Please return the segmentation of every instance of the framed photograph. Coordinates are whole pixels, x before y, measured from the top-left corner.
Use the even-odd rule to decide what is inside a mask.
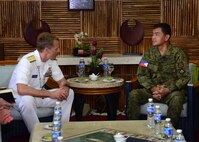
[[[68,9],[71,10],[94,10],[94,3],[95,5],[94,0],[68,0]]]

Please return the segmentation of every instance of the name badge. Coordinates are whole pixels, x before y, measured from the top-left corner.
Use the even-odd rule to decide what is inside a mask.
[[[37,78],[38,75],[32,75],[32,78]]]

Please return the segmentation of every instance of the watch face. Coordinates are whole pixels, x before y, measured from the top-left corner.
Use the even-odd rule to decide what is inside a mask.
[[[93,10],[94,8],[94,0],[68,0],[68,9],[71,10]]]

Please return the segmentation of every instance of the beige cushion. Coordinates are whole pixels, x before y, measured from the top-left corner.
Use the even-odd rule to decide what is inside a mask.
[[[162,111],[163,116],[167,116],[167,112],[168,106],[166,104],[160,103],[155,103],[155,105],[159,105],[160,107],[161,113]],[[183,106],[183,110],[181,112],[181,117],[187,117],[187,103],[184,103]],[[141,114],[147,114],[147,110],[146,112],[147,108],[147,103],[141,106]]]

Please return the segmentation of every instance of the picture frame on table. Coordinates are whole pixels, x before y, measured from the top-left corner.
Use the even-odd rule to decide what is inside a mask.
[[[72,11],[85,10],[94,10],[95,4],[95,0],[68,0],[68,10]]]

